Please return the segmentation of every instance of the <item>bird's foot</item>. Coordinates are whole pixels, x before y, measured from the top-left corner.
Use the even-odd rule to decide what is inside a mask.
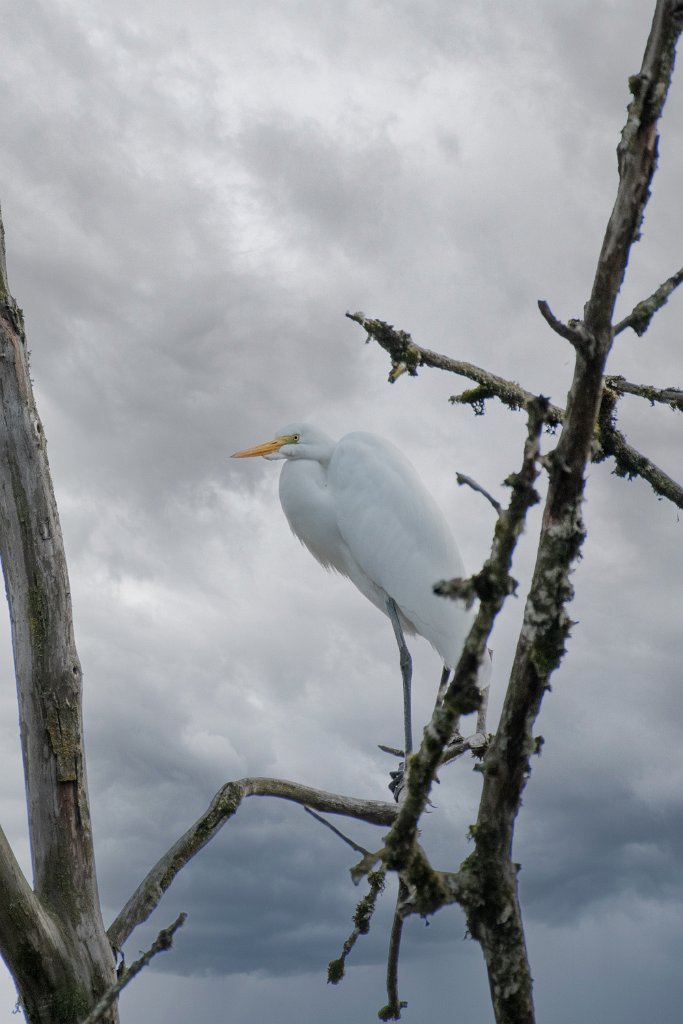
[[[397,803],[400,802],[401,796],[405,786],[406,778],[406,758],[405,751],[401,749],[380,744],[378,748],[382,751],[400,759],[399,764],[397,769],[389,773],[391,780],[388,787]]]
[[[390,781],[388,788],[392,794],[396,802],[400,803],[402,794],[406,783],[406,774],[405,761],[401,761],[397,770],[390,772]]]

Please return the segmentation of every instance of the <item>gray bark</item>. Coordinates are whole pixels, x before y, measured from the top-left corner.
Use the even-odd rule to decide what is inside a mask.
[[[31,1024],[76,1023],[115,980],[115,959],[101,919],[94,861],[84,753],[81,704],[82,674],[74,640],[68,575],[58,515],[50,477],[44,433],[32,393],[22,315],[8,289],[3,231],[0,225],[0,549],[10,614],[33,873],[33,890],[23,876],[3,835],[0,845],[0,950],[14,977],[24,1011]],[[118,1019],[114,1008],[108,1018],[112,1023]]]

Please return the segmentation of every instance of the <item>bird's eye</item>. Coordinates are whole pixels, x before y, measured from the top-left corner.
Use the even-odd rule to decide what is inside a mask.
[[[294,443],[298,443],[300,439],[300,434],[296,433],[292,435],[292,442]]]

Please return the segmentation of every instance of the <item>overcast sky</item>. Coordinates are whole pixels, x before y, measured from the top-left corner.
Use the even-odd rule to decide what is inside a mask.
[[[231,452],[268,439],[290,420],[309,420],[333,435],[364,428],[392,438],[408,454],[452,521],[467,567],[474,571],[487,553],[493,523],[487,503],[454,483],[460,469],[502,497],[501,481],[520,463],[523,417],[492,407],[483,419],[447,400],[468,383],[433,370],[387,385],[388,360],[343,313],[360,309],[409,331],[426,346],[487,367],[563,404],[573,365],[570,350],[541,320],[535,302],[544,297],[562,320],[581,315],[616,186],[615,150],[628,102],[627,78],[639,69],[654,4],[642,0],[520,1],[312,0],[146,0],[24,0],[2,6],[0,186],[12,290],[25,313],[37,399],[44,423],[69,561],[78,647],[84,667],[87,754],[101,892],[108,924],[151,865],[203,810],[222,782],[248,775],[275,775],[359,796],[384,799],[389,765],[375,744],[401,742],[400,680],[390,623],[343,580],[326,576],[290,534],[277,500],[277,463],[228,461]],[[618,480],[608,464],[591,467],[585,512],[590,535],[577,572],[573,638],[537,725],[546,742],[525,795],[515,847],[540,1021],[679,1022],[683,947],[683,699],[679,690],[683,523],[644,483]],[[386,898],[341,987],[325,985],[325,964],[340,952],[359,893],[348,880],[353,854],[296,807],[253,799],[178,879],[151,920],[128,944],[129,960],[183,909],[190,915],[171,953],[159,957],[121,1000],[124,1024],[290,1021],[371,1022],[384,1001],[384,962],[393,893]],[[492,1021],[483,959],[456,908],[406,927],[401,985],[408,1022],[441,1021],[448,1004],[474,1024]],[[617,311],[623,315],[682,264],[683,103],[679,73],[666,108],[654,194]],[[643,339],[624,332],[616,343],[609,371],[659,386],[680,386],[683,294],[674,296]],[[480,778],[465,760],[444,771],[424,840],[437,865],[454,868],[468,852],[466,829],[476,816]],[[9,631],[2,617],[0,820],[29,870]],[[683,474],[680,415],[633,398],[620,404],[621,421],[632,442],[679,479]],[[495,725],[523,606],[511,601],[496,629],[491,728]],[[435,652],[414,641],[416,720],[425,721],[441,666]],[[528,575],[539,519],[532,515],[514,570],[523,585]],[[0,1024],[13,1022],[14,988],[0,964]],[[382,833],[359,826],[352,833],[371,846]]]

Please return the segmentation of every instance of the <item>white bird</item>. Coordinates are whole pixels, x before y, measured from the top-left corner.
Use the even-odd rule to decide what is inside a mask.
[[[402,633],[422,635],[435,647],[444,662],[443,684],[457,663],[472,616],[461,603],[433,594],[436,581],[464,576],[463,563],[448,523],[405,455],[389,441],[369,433],[351,432],[336,443],[321,431],[304,424],[289,424],[272,440],[234,454],[233,458],[261,457],[284,460],[279,483],[280,503],[293,532],[323,566],[348,577],[375,606],[390,617],[399,646],[404,687],[405,755],[411,753],[410,694],[411,660]]]

